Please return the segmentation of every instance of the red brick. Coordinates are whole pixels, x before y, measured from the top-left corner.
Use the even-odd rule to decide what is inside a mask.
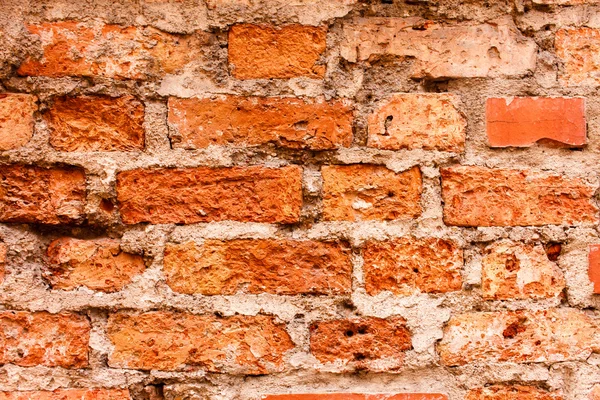
[[[513,24],[440,24],[420,18],[374,18],[370,17],[344,24],[341,45],[341,56],[351,62],[376,60],[381,57],[390,56],[410,58],[412,62],[409,72],[413,78],[462,78],[496,76],[520,76],[535,70],[537,47],[534,41],[523,36]]]
[[[40,37],[42,57],[40,59],[26,58],[17,71],[18,75],[59,77],[63,76],[106,77],[118,79],[148,79],[177,72],[190,62],[201,58],[208,35],[200,32],[196,34],[185,36],[169,34],[150,27],[123,27],[116,25],[93,24],[74,21],[59,21],[27,26],[29,32]]]
[[[595,384],[588,396],[588,399],[591,400],[600,400],[600,384]]]
[[[151,312],[137,315],[122,313],[114,314],[109,317],[107,333],[115,348],[109,358],[110,367],[150,370],[178,370],[196,367],[207,371],[246,374],[264,374],[283,370],[283,355],[294,346],[283,325],[276,323],[272,317],[263,315],[253,316],[237,316],[221,318],[211,315],[197,315],[167,312]]]
[[[571,6],[589,4],[597,4],[600,2],[597,0],[533,0],[533,3],[537,4],[546,5],[550,5]]]
[[[76,223],[83,219],[86,194],[85,174],[80,168],[55,168],[47,169],[31,166],[9,165],[0,167],[0,222],[60,224]]]
[[[23,94],[1,93],[0,96],[0,151],[18,148],[27,144],[33,135],[34,123],[34,112],[38,110],[37,99],[34,95]]]
[[[476,362],[500,362],[523,363],[571,361],[578,360],[586,360],[592,352],[598,349],[597,327],[590,317],[578,310],[560,308],[537,311],[511,311],[468,313],[456,315],[451,318],[444,330],[444,335],[438,349],[442,362],[448,366],[456,366]]]
[[[302,204],[302,170],[294,165],[277,169],[261,167],[242,167],[214,169],[208,168],[134,170],[119,173],[117,177],[117,195],[122,219],[125,224],[134,224],[142,222],[159,223],[191,223],[230,220],[249,222],[293,223],[298,221]]]
[[[553,262],[549,260],[545,251],[541,245],[536,246],[502,241],[488,247],[482,260],[482,291],[484,299],[499,299],[503,300],[512,299],[543,298],[550,298],[560,296],[565,286],[565,280],[561,269]]]
[[[349,221],[409,219],[419,216],[422,210],[420,202],[422,189],[421,173],[418,167],[414,167],[407,171],[396,173],[383,166],[358,164],[356,165],[332,166],[322,166],[323,186],[323,219],[328,220],[345,220]]]
[[[75,368],[82,368],[88,366],[88,346],[90,327],[90,323],[85,317],[74,314],[65,313],[61,314],[51,314],[44,312],[33,313],[14,311],[2,311],[0,315],[0,364],[10,363],[27,367],[39,365],[52,367]]]
[[[597,86],[600,81],[599,73],[600,69],[600,30],[591,28],[569,28],[567,29],[561,29],[556,32],[554,43],[556,54],[562,63],[559,74],[559,79],[562,84],[568,86],[588,85]]]
[[[480,388],[470,390],[465,400],[562,400],[563,397],[558,392],[551,392],[531,386],[515,385],[495,385],[491,386]]]
[[[325,150],[351,146],[352,140],[352,130],[353,114],[352,109],[345,101],[334,101],[328,102],[321,98],[304,100],[295,98],[273,97],[254,97],[220,96],[216,98],[204,99],[185,99],[169,98],[169,123],[175,132],[171,137],[175,148],[203,148],[213,145],[253,146],[272,143],[282,147],[300,149]]]
[[[60,151],[121,151],[142,150],[144,146],[144,105],[131,96],[125,96],[117,98],[83,96],[79,97],[57,98],[44,116],[51,131],[50,142],[53,147]]]
[[[462,286],[461,272],[463,267],[463,257],[462,250],[452,241],[433,238],[420,239],[408,238],[401,238],[387,241],[372,241],[367,243],[363,251],[364,264],[363,269],[366,290],[368,294],[375,295],[387,290],[396,295],[410,295],[418,292],[433,293],[440,293],[460,290]]]
[[[424,393],[412,393],[390,394],[364,394],[342,393],[338,393],[336,394],[294,394],[272,395],[267,395],[263,400],[448,400],[447,396],[442,394]]]
[[[229,241],[207,240],[201,246],[191,242],[183,244],[168,244],[165,249],[164,270],[168,284],[174,291],[189,294],[218,295],[231,295],[239,292],[256,294],[265,293],[284,295],[311,294],[325,294],[329,295],[350,293],[352,284],[352,267],[350,249],[346,245],[334,242],[303,241],[291,240],[233,240]]]
[[[289,25],[281,27],[262,26],[247,24],[233,25],[229,31],[229,39],[228,50],[229,62],[234,77],[240,79],[263,79],[279,78],[284,79],[298,77],[321,78],[325,75],[325,66],[319,63],[320,59],[326,48],[326,28],[298,25]]]
[[[72,290],[82,286],[95,290],[110,292],[118,291],[131,282],[134,276],[140,274],[146,269],[141,256],[127,253],[121,250],[119,241],[110,239],[88,240],[81,240],[70,238],[61,238],[52,242],[47,249],[48,265],[44,275],[54,289]]]
[[[549,139],[570,146],[582,146],[586,144],[585,98],[548,98],[524,97],[511,99],[501,98],[491,98],[487,100],[486,115],[488,140],[491,147],[528,147],[543,139]]]
[[[447,225],[468,226],[537,226],[551,224],[575,225],[597,223],[597,209],[592,200],[596,187],[586,183],[583,179],[551,175],[543,175],[523,170],[495,169],[473,166],[454,166],[441,169],[442,183],[442,195],[444,202],[444,220]]]
[[[388,100],[380,103],[368,119],[368,146],[388,150],[411,149],[419,149],[458,152],[463,151],[465,139],[466,125],[466,120],[454,104],[458,101],[453,95],[441,94],[421,93],[417,94],[397,94]]]
[[[126,389],[59,389],[54,391],[33,391],[11,392],[0,392],[0,400],[130,400],[129,391]]]
[[[357,317],[348,319],[324,321],[313,323],[310,328],[310,351],[321,363],[332,363],[341,362],[357,369],[369,369],[377,371],[393,370],[397,369],[403,364],[404,351],[412,349],[411,334],[406,325],[406,321],[400,317],[392,317],[385,319],[370,317]]]
[[[590,281],[594,284],[594,288],[593,292],[596,294],[600,294],[600,245],[591,245],[589,248],[589,268],[588,272]]]

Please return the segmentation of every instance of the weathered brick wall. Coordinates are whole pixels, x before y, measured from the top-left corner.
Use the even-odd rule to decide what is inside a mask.
[[[0,400],[231,400],[517,400],[600,399],[600,93],[600,0],[0,0]]]

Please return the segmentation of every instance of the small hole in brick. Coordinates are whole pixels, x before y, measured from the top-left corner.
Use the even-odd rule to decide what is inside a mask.
[[[419,269],[417,268],[413,268],[413,272],[418,273],[419,271]]]
[[[396,195],[394,193],[390,191],[390,193],[389,191],[387,195],[389,196],[387,197],[393,197]]]
[[[106,199],[102,199],[100,202],[100,208],[104,211],[108,213],[114,212],[113,211],[115,207],[111,200]]]
[[[560,243],[550,242],[545,247],[545,249],[547,256],[550,261],[557,261],[557,260],[560,255],[562,248],[562,247]]]
[[[345,333],[346,336],[348,337],[352,337],[354,334],[355,333],[351,330],[347,330]]]
[[[366,359],[366,356],[364,354],[360,353],[355,353],[354,356],[355,360],[360,361]]]
[[[363,326],[362,326],[358,328],[357,332],[362,335],[367,333],[367,328]]]

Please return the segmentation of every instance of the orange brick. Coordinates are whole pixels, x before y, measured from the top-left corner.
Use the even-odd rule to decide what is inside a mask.
[[[44,115],[51,131],[50,142],[55,149],[62,151],[123,151],[140,150],[144,148],[144,105],[131,96],[125,96],[117,98],[83,96],[79,97],[58,98]]]
[[[463,151],[466,131],[466,120],[455,106],[456,100],[454,96],[447,94],[441,94],[420,93],[418,94],[397,94],[388,100],[380,103],[368,119],[368,146],[388,150],[411,149],[420,149],[459,152]]]
[[[52,242],[47,249],[48,265],[44,275],[55,289],[71,290],[81,286],[96,290],[107,292],[112,292],[120,290],[125,286],[130,283],[134,276],[140,274],[146,269],[141,256],[126,253],[121,250],[119,241],[110,239],[88,240],[81,240],[70,238],[61,238]]]
[[[61,314],[51,314],[44,312],[33,313],[18,311],[2,311],[0,315],[0,364],[10,363],[27,367],[39,365],[52,367],[75,368],[82,368],[88,366],[88,346],[90,327],[90,323],[85,317],[74,314],[65,313]]]
[[[592,200],[596,187],[588,184],[581,179],[550,175],[542,175],[523,170],[495,169],[472,166],[454,166],[441,169],[442,183],[442,194],[444,202],[444,220],[447,225],[468,226],[535,226],[551,224],[577,225],[597,222],[597,209]]]
[[[252,293],[269,293],[283,295],[312,294],[343,294],[351,292],[352,280],[352,267],[349,248],[345,245],[334,242],[283,240],[234,240],[228,241],[208,240],[201,246],[191,242],[183,244],[170,244],[165,247],[164,270],[168,284],[174,291],[189,294],[219,295],[231,295],[239,292]]]
[[[37,111],[38,107],[36,103],[37,99],[35,96],[26,94],[18,94],[0,93],[0,151],[14,149],[23,146],[28,143],[33,134],[34,124],[33,114]]]
[[[575,28],[561,29],[556,32],[554,44],[556,53],[562,64],[559,74],[559,79],[562,84],[568,86],[590,85],[595,87],[600,81],[599,73],[600,69],[600,29],[581,27],[583,28]]]
[[[419,216],[422,210],[420,204],[422,188],[422,181],[418,166],[404,172],[396,173],[383,166],[356,164],[358,165],[332,166],[322,166],[323,186],[323,219],[328,220],[345,220],[349,221],[409,219]]]
[[[406,321],[400,317],[392,317],[385,319],[370,317],[357,317],[349,319],[314,322],[310,328],[310,351],[321,363],[331,363],[340,362],[358,369],[369,369],[377,371],[394,370],[403,365],[404,351],[412,349],[411,334],[406,325]]]
[[[588,396],[588,399],[591,400],[600,400],[600,384],[595,384],[597,385],[594,385],[591,391]]]
[[[117,195],[122,219],[125,224],[133,224],[142,222],[159,223],[191,223],[230,220],[250,222],[293,223],[298,221],[302,204],[302,194],[301,169],[295,165],[276,169],[262,167],[226,168],[215,169],[207,168],[172,169],[144,169],[122,172],[117,175]]]
[[[228,51],[229,61],[234,77],[240,79],[265,79],[278,78],[285,79],[297,77],[322,78],[325,73],[325,66],[319,63],[320,59],[326,48],[326,28],[298,25],[289,25],[281,27],[262,26],[247,24],[233,25],[229,31],[229,40]]]
[[[588,272],[590,281],[594,284],[594,294],[600,294],[600,245],[591,245],[589,248],[589,266]]]
[[[530,386],[516,385],[495,385],[487,387],[479,388],[470,390],[465,400],[562,400],[563,397],[559,394],[555,392],[551,392]]]
[[[53,391],[33,391],[11,392],[0,392],[0,400],[130,400],[129,390],[125,389],[60,389]]]
[[[364,394],[342,393],[335,394],[295,394],[267,395],[263,400],[448,400],[447,396],[442,394],[424,393],[413,393],[391,394]]]
[[[253,316],[237,316],[222,318],[211,315],[197,315],[167,312],[151,312],[139,315],[120,313],[110,315],[107,330],[109,337],[115,348],[109,358],[110,367],[150,370],[180,370],[185,368],[196,367],[207,371],[246,374],[264,374],[283,370],[283,355],[294,346],[283,325],[275,323],[272,317],[263,315]]]
[[[375,295],[387,290],[396,295],[410,295],[418,292],[433,293],[440,293],[460,290],[462,286],[461,272],[463,267],[463,257],[462,250],[453,242],[446,240],[431,238],[422,239],[406,238],[384,241],[372,241],[367,243],[363,251],[364,264],[363,269],[366,290],[368,294]]]
[[[175,132],[171,137],[175,148],[204,148],[210,145],[222,145],[251,146],[273,143],[281,147],[318,150],[325,150],[351,146],[352,140],[352,129],[353,115],[352,108],[343,101],[334,101],[328,102],[323,99],[305,99],[274,97],[265,98],[259,97],[221,96],[210,99],[185,99],[169,98],[169,123]]]
[[[512,23],[484,24],[444,24],[415,17],[407,18],[376,18],[370,17],[357,19],[344,24],[340,51],[343,58],[351,62],[376,60],[382,57],[396,56],[411,59],[409,74],[414,78],[463,78],[495,76],[520,76],[535,70],[536,62],[537,46],[533,40],[524,37]]]
[[[57,168],[47,169],[31,166],[9,165],[0,167],[0,222],[59,224],[74,223],[83,220],[86,195],[85,173],[80,168]]]
[[[549,260],[546,253],[541,245],[536,246],[502,241],[488,247],[482,261],[482,290],[484,299],[503,299],[549,298],[560,296],[565,286],[565,281],[562,271],[556,264]]]
[[[511,311],[468,313],[452,316],[445,328],[443,338],[437,348],[443,363],[448,366],[456,366],[476,362],[504,362],[519,363],[556,362],[576,360],[586,360],[592,352],[598,349],[597,329],[590,317],[578,310],[561,308],[536,311]]]
[[[491,98],[487,100],[486,115],[488,140],[491,147],[527,147],[543,139],[549,139],[570,146],[582,146],[586,144],[585,98],[547,98],[525,97],[508,99],[502,98]]]
[[[177,72],[190,62],[202,57],[204,43],[208,41],[208,35],[200,32],[193,35],[183,36],[166,33],[150,27],[123,27],[116,25],[91,24],[74,21],[59,21],[27,26],[29,32],[40,37],[42,57],[39,59],[27,58],[21,65],[16,73],[25,76],[48,76],[52,77],[71,76],[93,77],[98,76],[119,79],[132,79],[143,80]]]

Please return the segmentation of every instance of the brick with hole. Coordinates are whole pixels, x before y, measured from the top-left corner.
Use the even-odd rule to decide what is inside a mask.
[[[447,396],[443,394],[431,393],[411,393],[389,394],[367,394],[345,393],[336,393],[334,394],[290,394],[268,395],[263,398],[263,400],[448,400]]]
[[[319,79],[324,77],[326,66],[319,61],[326,48],[327,29],[323,27],[296,25],[273,26],[245,24],[240,24],[230,27],[229,34],[228,59],[233,76],[238,79],[286,79],[298,77],[303,77]]]
[[[538,142],[543,143],[551,142],[552,144],[570,147],[580,147],[586,144],[585,98],[564,98],[518,97],[516,98],[491,98],[486,101],[486,127],[488,140],[490,147],[528,147]]]
[[[24,391],[0,392],[0,400],[130,400],[131,398],[127,389],[58,389],[53,391]]]
[[[490,312],[476,312],[452,315],[444,330],[443,338],[437,347],[442,363],[448,366],[458,366],[473,363],[507,362],[512,363],[536,363],[586,360],[592,353],[600,349],[596,323],[587,315],[579,310],[566,308],[533,311],[526,310]]]
[[[311,99],[303,99],[287,97],[259,97],[220,96],[213,98],[169,99],[169,115],[168,119],[171,129],[171,141],[174,147],[190,149],[205,148],[211,145],[257,146],[271,143],[284,148],[320,150],[328,150],[351,146],[352,140],[352,129],[353,113],[351,105],[347,101],[339,100],[327,101],[323,98]]]
[[[518,385],[493,385],[469,390],[466,400],[562,400],[563,396],[557,391],[549,391],[532,386]]]
[[[4,280],[4,279],[6,272],[5,272],[7,257],[8,247],[4,244],[0,243],[0,283],[1,285]]]
[[[203,222],[232,220],[246,222],[285,223],[294,223],[299,220],[302,203],[302,171],[300,167],[290,166],[279,168],[268,168],[259,166],[249,167],[217,168],[140,169],[121,172],[117,174],[117,199],[122,220],[126,224],[149,222],[154,224],[175,223],[189,224]]]
[[[71,368],[85,368],[88,364],[88,346],[90,331],[90,323],[86,317],[71,313],[51,314],[46,312],[2,311],[0,315],[0,364],[13,364],[26,367],[40,366]]]
[[[43,274],[45,278],[54,289],[72,290],[82,286],[94,290],[105,292],[112,292],[119,291],[145,270],[145,265],[141,256],[125,252],[121,249],[119,240],[109,239],[83,240],[65,237],[52,241],[47,250],[47,264]]]
[[[534,41],[523,36],[512,22],[503,21],[493,24],[445,24],[416,17],[408,18],[362,18],[344,23],[340,55],[350,62],[375,62],[381,58],[390,57],[411,58],[410,75],[414,78],[459,78],[521,76],[535,70],[537,47]]]
[[[144,105],[132,96],[124,96],[116,98],[93,96],[81,96],[79,97],[64,97],[55,99],[49,109],[43,114],[50,130],[50,145],[60,151],[125,151],[144,150]]]
[[[314,322],[310,327],[310,352],[322,363],[340,363],[349,369],[366,369],[374,371],[393,371],[399,369],[403,364],[405,351],[412,349],[411,333],[407,327],[403,317],[390,317],[386,319],[371,317],[355,317],[347,319]]]
[[[566,285],[562,270],[553,262],[549,260],[543,246],[517,243],[509,241],[501,241],[486,247],[482,262],[482,292],[485,299],[503,300],[532,298],[537,299],[559,297]]]
[[[332,165],[322,167],[323,185],[323,219],[329,221],[393,220],[400,219],[406,220],[418,217],[422,211],[421,204],[422,182],[420,169],[416,167],[397,173],[383,166],[373,165],[355,164],[357,165]]]
[[[368,119],[368,146],[386,150],[413,149],[433,150],[455,152],[462,152],[464,148],[466,129],[466,120],[457,107],[458,99],[454,95],[446,94],[417,93],[419,94],[395,94],[389,99],[380,102]]]
[[[232,295],[238,293],[292,295],[306,294],[321,295],[336,295],[350,293],[352,285],[352,267],[350,247],[346,244],[338,242],[258,239],[251,240],[207,240],[201,245],[191,242],[180,244],[168,244],[165,249],[164,270],[168,284],[174,291],[189,294],[218,295]]]
[[[143,80],[152,79],[179,72],[187,65],[193,61],[197,62],[202,59],[206,44],[210,41],[210,34],[199,31],[191,35],[179,35],[167,33],[151,27],[142,27],[111,25],[106,25],[99,22],[83,22],[72,20],[54,22],[46,22],[39,24],[26,26],[31,35],[39,40],[39,55],[26,58],[16,72],[22,76],[38,76],[61,77],[67,76],[88,77],[103,77],[121,80],[126,79]]]
[[[76,224],[82,222],[85,217],[84,209],[86,201],[86,178],[83,170],[75,167],[60,167],[44,168],[35,166],[19,165],[5,165],[0,167],[0,222],[21,223],[38,223],[51,225],[64,224]]]
[[[363,250],[363,271],[365,282],[365,289],[369,295],[376,295],[387,290],[396,295],[409,295],[417,293],[441,293],[461,290],[462,280],[461,272],[464,264],[462,250],[456,243],[448,240],[433,238],[401,238],[387,241],[368,241]]]
[[[597,186],[582,179],[550,174],[537,173],[529,170],[497,169],[475,166],[454,166],[441,169],[442,185],[442,195],[444,203],[444,221],[447,225],[466,226],[524,226],[559,225],[590,225],[598,222],[597,208],[592,199]]]
[[[29,142],[33,135],[34,129],[34,114],[38,109],[36,96],[28,94],[4,93],[0,93],[0,151],[16,149],[25,145]]]
[[[110,315],[107,327],[107,334],[114,347],[109,357],[109,365],[114,368],[175,371],[187,369],[200,369],[210,372],[220,372],[234,374],[258,375],[282,371],[285,367],[283,359],[285,354],[295,347],[283,324],[277,323],[273,317],[264,315],[220,317],[213,315],[196,315],[184,313],[155,311],[139,314],[121,312]]]
[[[600,57],[598,52],[600,49],[600,29],[581,27],[579,28],[567,28],[559,29],[556,33],[554,43],[556,54],[560,62],[559,80],[563,86],[597,86],[600,81],[598,74],[600,70]]]

